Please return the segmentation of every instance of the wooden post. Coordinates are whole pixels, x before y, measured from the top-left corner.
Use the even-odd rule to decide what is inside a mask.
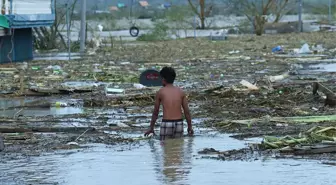
[[[23,94],[24,92],[25,85],[24,82],[24,74],[23,70],[20,70],[20,94]]]
[[[4,145],[4,140],[3,136],[0,135],[0,152],[4,150],[5,146]]]

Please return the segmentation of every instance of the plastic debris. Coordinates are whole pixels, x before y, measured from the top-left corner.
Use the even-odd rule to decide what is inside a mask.
[[[117,125],[119,127],[125,128],[129,127],[129,126],[123,123],[118,122]]]
[[[325,50],[321,44],[319,45],[312,46],[312,49],[314,53],[321,53],[325,51]]]
[[[245,80],[243,80],[239,83],[242,85],[246,87],[250,90],[258,90],[260,89],[256,86]]]
[[[76,142],[68,142],[67,145],[78,146],[80,145]]]
[[[283,52],[283,47],[281,46],[277,46],[273,48],[272,51],[274,53]]]
[[[311,51],[309,46],[307,43],[303,45],[299,51],[299,54],[307,54],[311,53]]]
[[[141,84],[135,84],[137,83],[133,84],[134,87],[138,89],[142,89],[147,87]]]
[[[286,73],[282,75],[273,76],[269,76],[268,78],[270,82],[273,82],[280,81],[290,76],[288,75],[290,74]]]
[[[113,87],[113,88],[109,85],[108,84],[105,88],[105,92],[106,96],[110,95],[119,94],[124,94],[125,92],[125,90],[123,89],[121,89],[117,87]]]
[[[232,50],[234,51],[230,51],[229,54],[237,54],[241,52],[238,50]]]
[[[66,107],[69,105],[67,103],[61,102],[55,102],[55,106],[58,107]]]

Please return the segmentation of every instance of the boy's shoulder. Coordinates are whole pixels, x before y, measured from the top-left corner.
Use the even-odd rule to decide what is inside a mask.
[[[171,89],[172,88],[177,90],[181,92],[183,92],[182,88],[175,86],[171,87],[167,88],[169,87],[161,87],[158,91],[158,92],[162,91],[160,92]]]
[[[171,92],[172,88],[173,87],[161,87],[158,91],[157,93],[160,95],[169,95],[172,91]],[[173,88],[174,90],[173,89],[174,93],[173,94],[179,93],[180,94],[182,95],[180,96],[184,96],[184,94],[185,94],[183,90],[179,87],[174,86]]]

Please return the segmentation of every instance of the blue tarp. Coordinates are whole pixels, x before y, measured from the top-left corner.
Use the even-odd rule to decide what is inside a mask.
[[[0,27],[7,28],[9,28],[9,23],[7,17],[3,16],[5,15],[0,15]]]
[[[171,7],[171,3],[167,2],[165,3],[164,4],[165,9],[166,8],[170,8]]]
[[[125,6],[125,4],[123,3],[118,3],[117,6],[119,8],[124,8]]]

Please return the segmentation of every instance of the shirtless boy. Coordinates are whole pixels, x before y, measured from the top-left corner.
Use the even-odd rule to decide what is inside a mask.
[[[162,102],[163,110],[163,116],[162,123],[160,127],[160,140],[164,140],[167,138],[174,138],[183,137],[183,125],[182,112],[181,107],[183,110],[188,126],[187,130],[189,135],[193,135],[193,130],[192,128],[190,112],[189,111],[187,99],[185,93],[179,88],[173,85],[176,75],[175,70],[170,67],[165,67],[160,71],[160,75],[162,79],[163,87],[156,93],[154,109],[150,125],[150,129],[145,133],[145,137],[152,133],[154,134],[154,126],[159,114],[160,105]]]

